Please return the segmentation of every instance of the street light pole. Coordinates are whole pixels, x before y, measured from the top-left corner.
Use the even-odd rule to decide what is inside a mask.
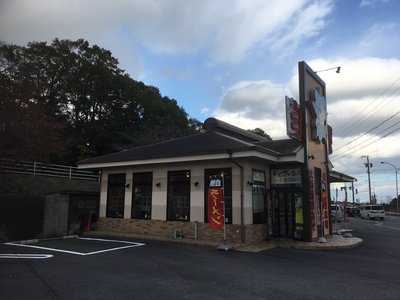
[[[398,213],[399,211],[399,199],[398,182],[398,170],[399,170],[395,165],[388,162],[381,161],[381,164],[385,164],[389,165],[393,167],[395,171],[396,183],[396,209]]]
[[[369,195],[369,200],[370,204],[374,204],[372,203],[371,190],[371,184],[370,171],[371,166],[372,168],[372,164],[371,164],[369,159],[369,155],[365,155],[367,156],[362,156],[362,158],[366,158],[367,162],[367,163],[363,164],[365,165],[367,169],[368,179]]]

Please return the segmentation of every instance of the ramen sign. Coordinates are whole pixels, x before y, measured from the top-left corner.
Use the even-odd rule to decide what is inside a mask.
[[[218,179],[212,179],[208,191],[208,219],[209,227],[216,230],[223,228],[224,224],[224,197],[222,185],[222,180]]]

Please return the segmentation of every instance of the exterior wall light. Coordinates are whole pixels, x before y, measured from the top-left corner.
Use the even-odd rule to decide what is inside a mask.
[[[161,185],[160,181],[159,183],[158,181],[156,184],[157,187],[160,187]]]
[[[130,186],[130,184],[128,182],[125,186],[126,189],[127,187],[127,190]]]
[[[194,181],[194,186],[197,186],[195,187],[199,186],[199,182],[197,180],[195,183]]]

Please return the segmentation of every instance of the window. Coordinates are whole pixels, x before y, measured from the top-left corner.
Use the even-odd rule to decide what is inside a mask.
[[[231,168],[225,168],[223,169],[205,169],[205,186],[204,190],[205,198],[204,196],[205,202],[204,206],[205,210],[205,223],[208,223],[208,188],[212,179],[217,178],[223,178],[224,196],[225,222],[228,224],[232,224],[232,175]]]
[[[172,171],[168,172],[167,202],[167,220],[172,221],[190,221],[190,171],[187,170],[183,171]]]
[[[123,218],[124,214],[124,209],[125,187],[125,174],[110,174],[108,177],[107,205],[107,211],[106,216],[110,218]]]
[[[133,173],[132,200],[132,210],[131,217],[138,219],[151,219],[152,194],[152,176],[153,178],[151,171],[146,173]]]
[[[383,210],[383,206],[377,205],[373,206],[372,206],[371,210]]]
[[[265,182],[265,172],[256,170],[253,170],[252,183],[252,193],[253,215],[253,224],[261,224],[266,223],[266,218],[267,216],[265,206],[265,198],[266,193]]]

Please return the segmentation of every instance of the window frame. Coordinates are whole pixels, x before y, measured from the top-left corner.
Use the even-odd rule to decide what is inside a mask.
[[[168,221],[189,222],[190,222],[191,204],[191,170],[187,169],[183,169],[185,170],[174,170],[168,171],[167,176],[167,197],[166,216],[166,220]],[[187,218],[185,219],[177,219],[175,213],[175,218],[171,218],[171,211],[170,213],[172,201],[170,198],[171,197],[170,190],[170,181],[172,174],[176,174],[180,173],[184,174],[187,176],[186,174],[189,174],[189,176],[186,182],[184,182],[188,184],[187,199],[188,203],[187,208],[188,206]]]
[[[267,198],[266,171],[264,170],[252,168],[252,181],[251,179],[252,186],[252,208],[253,224],[267,224],[268,218],[267,204],[266,201]],[[263,212],[255,213],[254,208],[254,184],[255,182],[259,185],[261,186],[262,184],[264,191],[263,200],[264,208]],[[263,173],[264,177],[264,181],[262,182],[260,181],[254,181],[254,172]],[[259,215],[263,216],[263,220],[258,220],[259,216]]]
[[[150,220],[152,216],[152,207],[153,187],[153,172],[149,171],[150,172],[137,172],[132,174],[132,196],[131,213],[131,217],[132,219],[145,220]],[[149,212],[147,218],[145,217],[142,218],[137,216],[136,203],[136,191],[135,191],[137,184],[138,181],[140,182],[140,180],[136,180],[134,178],[139,176],[149,176],[150,178],[147,185],[151,187],[150,194],[150,205]],[[146,181],[141,181],[142,185]]]
[[[110,173],[112,174],[108,174],[107,181],[107,194],[106,213],[106,217],[109,218],[120,218],[120,219],[124,218],[125,210],[125,199],[126,179],[126,173]],[[122,191],[123,189],[122,206],[122,215],[120,216],[111,216],[110,213],[110,190],[111,182],[110,178],[113,176],[124,176],[124,180],[122,185],[121,183]],[[118,185],[114,183],[116,187]],[[122,184],[122,179],[121,182]]]

